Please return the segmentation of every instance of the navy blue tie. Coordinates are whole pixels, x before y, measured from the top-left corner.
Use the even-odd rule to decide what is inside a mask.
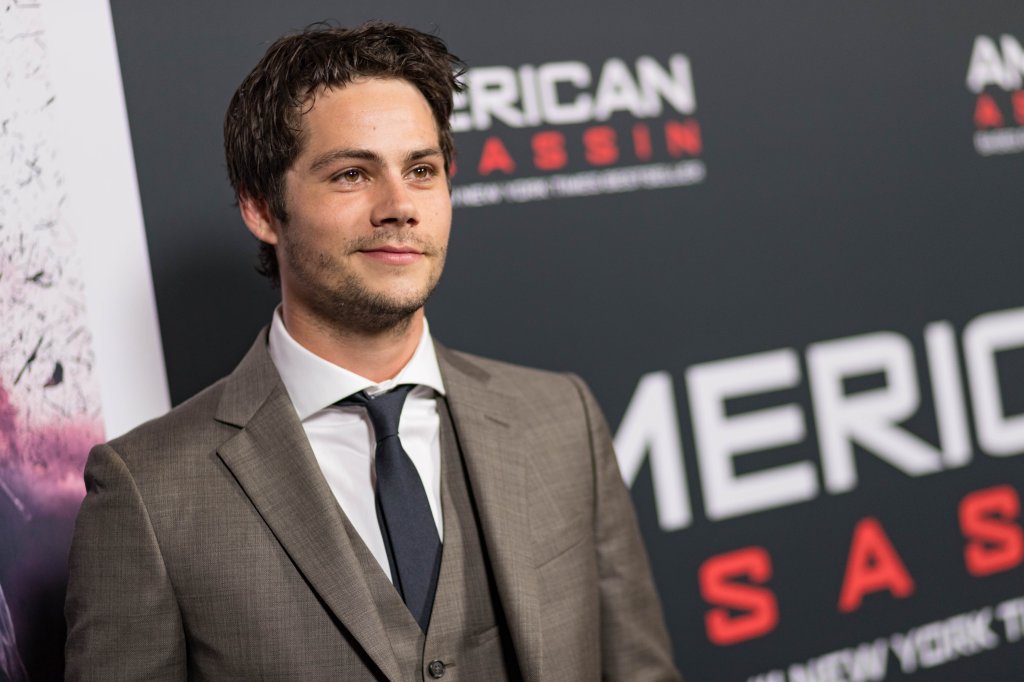
[[[413,386],[402,385],[389,392],[371,398],[362,392],[344,399],[340,404],[358,404],[365,407],[373,427],[376,440],[375,464],[376,474],[375,492],[378,518],[392,572],[393,583],[420,627],[425,632],[429,623],[440,565],[442,548],[437,529],[419,473],[401,444],[398,434],[400,416],[406,398]]]

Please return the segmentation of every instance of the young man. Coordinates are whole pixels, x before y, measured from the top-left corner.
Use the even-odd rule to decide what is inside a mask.
[[[451,220],[448,174],[453,148],[449,119],[460,64],[437,38],[394,25],[368,24],[352,30],[319,28],[278,40],[242,84],[229,105],[225,127],[227,163],[244,222],[261,243],[263,270],[280,284],[283,303],[236,370],[173,412],[93,451],[86,469],[88,492],[75,530],[68,597],[67,679],[530,680],[669,680],[678,678],[627,492],[618,473],[607,427],[590,393],[577,378],[512,366],[447,350],[432,340],[422,309],[443,268]]]

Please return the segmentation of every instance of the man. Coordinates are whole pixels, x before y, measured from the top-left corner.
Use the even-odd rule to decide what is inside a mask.
[[[86,471],[87,492],[72,547],[68,601],[67,679],[525,680],[678,679],[629,499],[616,467],[607,427],[590,393],[578,379],[499,363],[450,351],[432,341],[422,309],[442,270],[452,218],[448,175],[453,147],[449,121],[459,64],[440,40],[407,28],[371,23],[354,30],[318,28],[277,41],[235,93],[224,124],[227,164],[244,222],[262,244],[263,271],[279,280],[283,302],[236,371],[165,416],[92,451]]]

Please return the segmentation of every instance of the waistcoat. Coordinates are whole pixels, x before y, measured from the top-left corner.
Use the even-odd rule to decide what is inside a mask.
[[[457,682],[462,681],[512,682],[521,679],[487,555],[458,438],[445,400],[440,395],[437,400],[441,430],[441,498],[444,533],[441,565],[430,622],[426,633],[422,632],[396,591],[350,524],[346,525],[371,592],[385,626],[391,647],[402,671],[402,680]]]

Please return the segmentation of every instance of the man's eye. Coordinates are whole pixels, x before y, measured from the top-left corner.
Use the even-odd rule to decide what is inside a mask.
[[[336,175],[334,179],[341,182],[350,183],[358,182],[364,179],[364,173],[358,169],[347,169]]]
[[[428,179],[434,177],[436,173],[435,169],[431,166],[419,166],[414,168],[410,171],[410,175],[415,179]]]

